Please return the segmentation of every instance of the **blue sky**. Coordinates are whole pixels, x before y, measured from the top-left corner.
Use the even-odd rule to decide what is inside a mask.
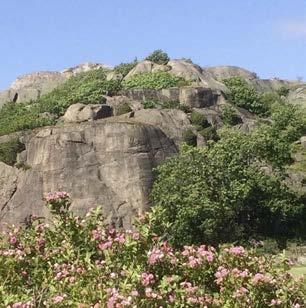
[[[236,65],[255,71],[263,78],[276,77],[294,79],[298,76],[306,77],[306,0],[156,0],[152,1],[134,0],[0,0],[0,31],[1,37],[0,60],[0,89],[5,89],[18,75],[41,70],[59,70],[85,62],[98,62],[111,65],[132,60],[137,56],[139,60],[155,49],[164,49],[172,58],[189,57],[202,66],[227,65]]]

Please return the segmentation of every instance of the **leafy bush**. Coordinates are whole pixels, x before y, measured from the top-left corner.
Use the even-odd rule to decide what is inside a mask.
[[[41,116],[39,111],[40,107],[35,104],[30,105],[22,104],[6,103],[8,104],[4,105],[0,111],[0,135],[4,135],[9,133],[18,131],[22,130],[31,129],[42,126],[51,125],[55,124],[56,121],[54,119],[46,118]]]
[[[210,140],[214,141],[218,141],[220,138],[215,127],[210,126],[200,130],[199,133],[202,137],[203,136],[206,141]]]
[[[209,127],[211,126],[207,119],[205,115],[195,111],[192,111],[190,119],[192,124],[196,126],[196,127],[200,129]]]
[[[154,63],[164,65],[162,64],[167,64],[170,59],[166,52],[161,51],[163,50],[158,49],[153,52],[147,57],[144,59],[147,60],[154,62]]]
[[[236,125],[242,122],[241,118],[237,115],[236,111],[232,106],[226,105],[227,106],[223,106],[221,112],[221,118],[224,124],[232,126]]]
[[[182,135],[183,143],[184,141],[187,145],[195,147],[196,145],[197,147],[197,136],[193,131],[192,129],[188,129],[184,131]]]
[[[282,97],[282,96],[287,97],[290,91],[290,89],[288,87],[284,86],[281,87],[276,91],[279,96]]]
[[[297,235],[306,237],[306,234],[301,233],[303,221],[305,221],[305,198],[296,196],[283,182],[281,178],[267,174],[258,166],[258,162],[261,158],[254,147],[252,138],[241,133],[228,131],[219,142],[213,144],[209,147],[203,149],[184,147],[180,153],[157,168],[157,175],[152,192],[152,202],[163,209],[157,221],[162,231],[172,243],[179,246],[184,244],[203,243],[209,243],[213,244],[236,241],[259,237],[269,237],[279,239]]]
[[[121,85],[119,81],[111,80],[106,80],[105,69],[100,69],[78,74],[71,78],[66,82],[48,94],[39,99],[37,103],[40,108],[40,112],[49,112],[61,116],[71,104],[78,103],[82,103],[86,104],[93,103],[99,103],[105,100],[103,95],[109,95],[111,96],[116,94],[121,90]]]
[[[123,78],[124,77],[138,64],[138,60],[136,58],[133,62],[125,63],[121,63],[113,68],[116,73],[122,74]]]
[[[266,107],[261,100],[260,94],[251,86],[244,80],[240,77],[229,77],[231,78],[226,78],[222,80],[224,84],[228,87],[230,91],[229,96],[230,101],[235,105],[246,109],[253,113],[264,116],[268,114],[269,110]]]
[[[18,140],[20,139],[13,139],[6,142],[0,143],[0,161],[12,166],[16,163],[17,154],[21,152],[25,149],[24,145]]]
[[[132,110],[130,106],[127,102],[125,102],[121,104],[116,108],[116,115],[119,115],[117,116],[131,112]]]
[[[152,73],[148,73],[136,74],[125,80],[124,80],[122,84],[124,89],[153,89],[158,90],[166,88],[184,86],[189,84],[184,78],[180,77],[174,76],[166,72],[156,72]]]
[[[300,139],[306,132],[306,119],[304,111],[300,108],[289,104],[279,105],[275,112],[271,116],[272,120],[272,124],[263,124],[257,129],[253,133],[250,140],[253,143],[250,145],[257,154],[256,155],[267,162],[269,164],[280,169],[292,162],[291,154],[292,150],[292,143]]]
[[[70,202],[68,194],[63,191],[46,195],[47,204],[54,218],[52,226],[33,216],[27,219],[26,228],[14,228],[0,239],[0,305],[4,307],[164,307],[245,307],[250,305],[254,307],[266,307],[278,305],[285,307],[303,307],[305,295],[302,281],[295,280],[288,272],[288,261],[259,255],[240,246],[222,247],[218,250],[209,246],[187,246],[180,250],[175,249],[154,234],[153,229],[155,224],[154,213],[141,218],[133,231],[115,230],[105,225],[100,210],[91,211],[83,219],[74,216],[69,212]]]

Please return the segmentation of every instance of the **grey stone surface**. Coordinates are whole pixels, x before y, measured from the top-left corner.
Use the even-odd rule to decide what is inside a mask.
[[[148,195],[153,179],[152,169],[168,157],[176,153],[177,149],[174,143],[158,128],[150,125],[109,118],[92,122],[40,129],[36,131],[26,144],[26,153],[23,153],[23,159],[29,168],[28,170],[19,170],[0,163],[0,226],[4,227],[4,222],[10,223],[21,223],[30,213],[49,217],[42,200],[43,194],[52,191],[64,190],[71,194],[73,200],[72,209],[78,214],[83,214],[90,208],[101,205],[108,221],[114,222],[116,226],[130,227],[133,217],[149,207]]]
[[[103,104],[84,104],[78,103],[70,106],[67,110],[62,118],[65,122],[71,123],[97,120],[99,119],[106,118],[112,116],[112,109],[110,106]]]
[[[201,108],[209,107],[215,105],[217,102],[219,97],[219,93],[209,88],[190,86],[192,87],[184,87],[180,88],[180,90],[179,101],[183,104],[190,106],[190,107]]]
[[[186,113],[180,110],[176,109],[143,109],[134,112],[133,121],[153,125],[159,128],[170,138],[178,145],[182,142],[182,137],[183,131],[191,127],[190,121]],[[128,118],[129,114],[120,116],[123,118]]]
[[[213,67],[209,67],[203,68],[203,70],[211,74],[214,78],[219,79],[233,77],[239,76],[245,79],[251,80],[257,78],[257,74],[240,67],[234,66],[215,66]]]

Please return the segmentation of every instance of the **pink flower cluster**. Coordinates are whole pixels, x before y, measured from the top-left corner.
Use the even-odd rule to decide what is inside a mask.
[[[177,259],[172,248],[170,246],[167,241],[163,241],[159,246],[160,247],[153,247],[150,251],[149,250],[147,255],[148,257],[148,264],[153,265],[164,262],[166,260],[170,260],[168,261],[172,264],[176,264],[177,263]]]
[[[271,277],[272,276],[268,274],[256,273],[252,279],[253,286],[254,285],[256,285],[261,282],[263,283],[267,283],[272,284],[276,281]]]
[[[155,282],[154,275],[151,273],[149,273],[145,272],[141,274],[142,282],[142,284],[146,287]]]
[[[70,198],[70,196],[67,192],[63,191],[60,191],[56,192],[51,192],[44,195],[44,200],[47,202],[53,202],[62,200],[66,200]]]
[[[215,257],[215,249],[212,247],[207,247],[204,245],[202,245],[198,247],[190,246],[184,246],[184,251],[183,249],[182,255],[188,258],[188,262],[186,263],[190,268],[194,268],[199,267],[203,264],[208,263],[206,262],[211,263],[214,261]]]
[[[245,249],[241,246],[235,246],[237,247],[233,247],[224,249],[224,251],[234,255],[241,256],[245,255]]]

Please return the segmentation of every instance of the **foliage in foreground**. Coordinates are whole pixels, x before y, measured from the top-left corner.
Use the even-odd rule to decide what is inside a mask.
[[[26,228],[13,228],[0,242],[0,305],[13,308],[22,307],[87,307],[91,305],[95,307],[211,307],[304,307],[305,292],[302,280],[296,280],[288,273],[289,261],[257,255],[254,251],[247,251],[242,247],[224,247],[217,250],[210,246],[186,246],[181,250],[176,250],[166,242],[157,237],[152,230],[155,223],[154,212],[141,219],[134,231],[117,230],[105,226],[99,210],[92,211],[83,219],[73,216],[69,210],[70,202],[68,194],[63,191],[46,195],[47,204],[54,218],[54,225],[51,227],[33,216],[27,220]]]

